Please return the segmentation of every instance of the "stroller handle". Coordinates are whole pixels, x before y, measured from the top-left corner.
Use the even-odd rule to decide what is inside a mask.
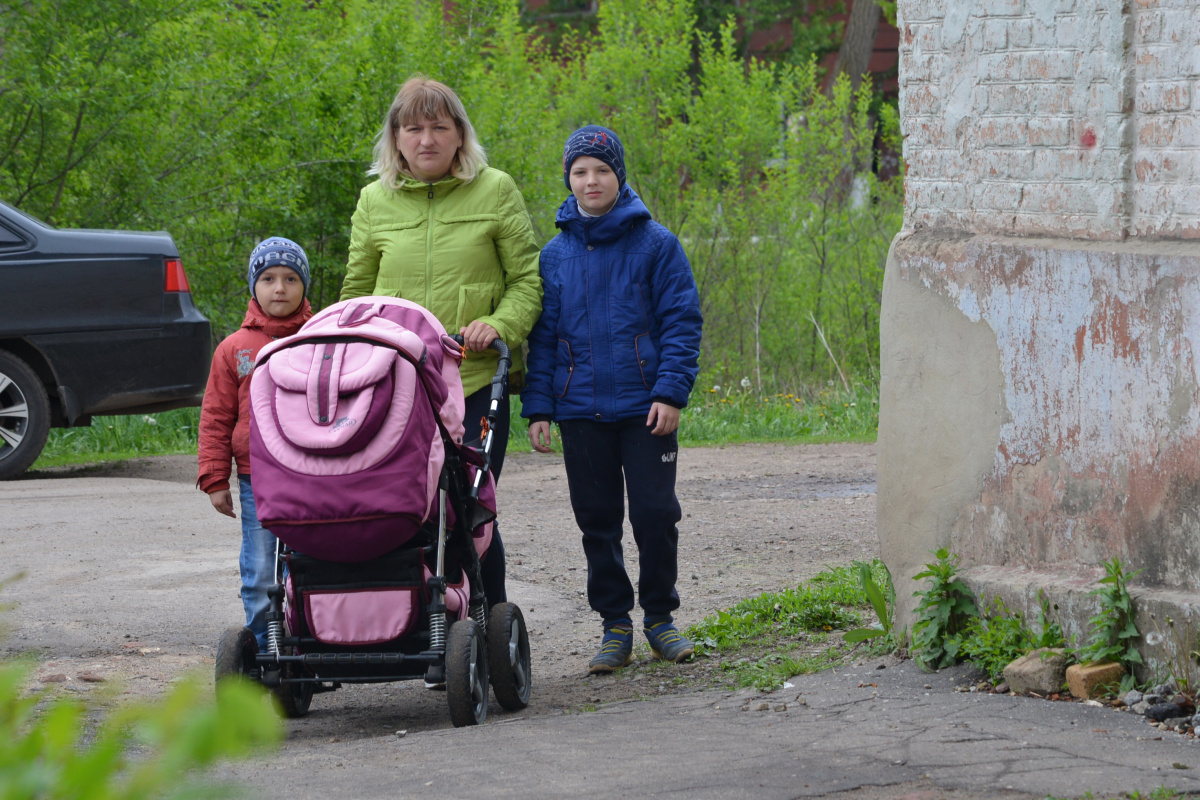
[[[509,370],[511,366],[511,354],[510,349],[507,345],[501,338],[497,337],[487,346],[491,349],[495,350],[499,353],[500,359],[497,372],[492,381],[495,386],[498,382],[502,385],[506,383]],[[460,334],[454,334],[450,338],[461,346],[465,345],[464,337]]]
[[[488,345],[499,353],[499,361],[496,372],[491,381],[491,396],[486,421],[485,433],[482,438],[482,453],[484,461],[483,469],[478,472],[469,494],[471,501],[477,500],[484,473],[489,472],[492,460],[491,453],[493,438],[493,431],[499,418],[499,408],[506,392],[511,364],[511,354],[509,346],[498,336]],[[460,346],[464,345],[464,337],[459,333],[450,337]]]

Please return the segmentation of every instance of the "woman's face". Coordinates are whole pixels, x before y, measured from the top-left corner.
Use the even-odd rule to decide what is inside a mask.
[[[594,216],[603,215],[612,208],[618,197],[620,186],[618,178],[608,164],[592,156],[580,156],[573,161],[569,173],[570,187],[581,209]]]
[[[401,126],[396,135],[396,145],[408,165],[408,171],[418,180],[432,183],[448,175],[462,142],[462,137],[453,119],[447,115],[439,115],[438,119],[423,119],[411,121]]]

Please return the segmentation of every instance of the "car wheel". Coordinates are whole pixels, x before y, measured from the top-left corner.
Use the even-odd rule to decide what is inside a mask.
[[[9,353],[0,350],[0,480],[13,478],[25,471],[39,456],[45,444],[49,428],[50,408],[47,394],[39,378],[24,361]]]

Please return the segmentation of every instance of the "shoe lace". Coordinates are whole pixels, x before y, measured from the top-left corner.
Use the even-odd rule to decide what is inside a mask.
[[[632,636],[632,629],[620,628],[615,627],[606,629],[600,652],[604,654],[618,651],[624,647],[628,637]]]
[[[660,623],[650,628],[650,638],[652,638],[658,643],[662,645],[670,645],[682,641],[683,637],[675,627],[670,623]]]

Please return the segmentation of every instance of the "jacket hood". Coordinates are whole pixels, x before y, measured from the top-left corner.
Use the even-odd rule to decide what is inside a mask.
[[[616,240],[625,234],[633,224],[639,221],[652,219],[650,212],[631,187],[626,183],[621,190],[613,208],[600,217],[585,217],[580,213],[577,200],[573,195],[569,196],[559,208],[556,215],[556,226],[578,237],[586,242],[604,243]]]
[[[251,298],[241,327],[247,329],[257,329],[274,338],[278,338],[294,334],[313,314],[309,300],[305,298],[296,312],[286,317],[272,317],[262,310],[256,299]]]

